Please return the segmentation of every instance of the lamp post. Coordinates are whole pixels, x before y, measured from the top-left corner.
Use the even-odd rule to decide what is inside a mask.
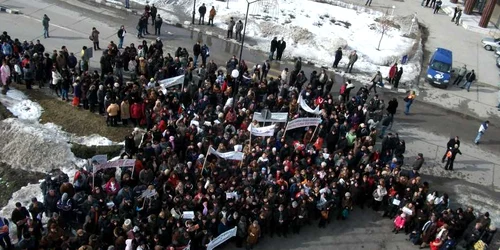
[[[396,7],[393,5],[392,8],[391,17],[395,16],[394,15],[394,11]]]
[[[229,0],[227,0],[227,4],[226,8],[229,9]]]
[[[252,1],[246,0],[247,2],[247,7],[245,19],[243,34],[241,42],[240,51],[239,59],[238,63],[240,63],[242,59],[242,55],[244,43],[246,33],[246,29],[249,12],[250,5],[256,2],[261,1],[259,0],[254,0]]]
[[[196,0],[194,0],[193,6],[192,17],[192,23],[194,26],[195,22],[195,16],[196,10],[195,12],[196,8]]]
[[[408,34],[410,35],[412,31],[413,27],[417,21],[416,18],[416,14],[415,12],[413,19],[410,21],[412,21]]]
[[[231,73],[231,79],[233,82],[233,99],[232,104],[233,110],[234,110],[236,102],[236,97],[238,89],[237,88],[237,84],[238,78],[240,73],[238,69],[233,69]]]

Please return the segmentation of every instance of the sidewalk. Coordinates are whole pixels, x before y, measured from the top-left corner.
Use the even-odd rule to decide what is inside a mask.
[[[493,22],[490,21],[487,28],[483,28],[478,26],[481,16],[478,14],[467,15],[463,13],[460,20],[460,24],[467,30],[482,34],[489,36],[491,34],[495,34],[499,32],[498,28],[494,26]],[[455,6],[459,6],[463,11],[464,5],[463,1],[456,4],[452,3],[448,0],[443,0],[442,10],[451,17],[453,16]]]

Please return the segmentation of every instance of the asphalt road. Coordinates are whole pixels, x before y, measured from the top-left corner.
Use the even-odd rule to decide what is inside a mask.
[[[394,132],[399,132],[403,139],[407,140],[407,158],[411,158],[418,152],[424,152],[429,158],[427,165],[429,169],[426,173],[430,175],[425,177],[435,188],[451,193],[455,204],[459,202],[470,202],[475,194],[473,202],[497,216],[494,220],[498,223],[500,175],[496,170],[500,148],[498,124],[492,124],[480,145],[476,146],[471,143],[476,134],[480,121],[455,114],[438,107],[416,100],[412,107],[411,114],[406,116],[401,112],[404,108],[403,95],[383,89],[377,89],[381,98],[387,101],[391,98],[398,98],[400,105],[395,121]],[[129,32],[125,40],[125,44],[141,42],[135,38],[134,30],[137,22],[137,17],[122,11],[72,0],[46,0],[42,1],[28,0],[16,0],[3,2],[12,2],[23,11],[24,15],[0,14],[0,21],[2,28],[9,32],[12,37],[29,40],[41,39],[47,50],[57,49],[66,44],[70,51],[78,52],[83,45],[90,46],[88,38],[91,28],[95,27],[101,31],[102,48],[110,40],[117,40],[116,35],[117,28],[124,24]],[[332,245],[340,246],[344,249],[415,249],[400,235],[394,236],[390,232],[390,221],[381,219],[378,214],[355,211],[349,220],[342,222],[335,222],[325,230],[317,230],[315,226],[305,231],[299,236],[290,237],[286,240],[268,239],[258,248],[265,249],[309,249],[332,249]],[[211,58],[221,65],[239,51],[239,46],[213,37],[208,37],[195,32],[171,26],[164,26],[161,37],[168,51],[173,53],[176,47],[185,47],[190,51],[196,40],[201,40],[211,47]],[[442,154],[448,138],[456,135],[460,136],[463,144],[464,158],[473,159],[461,162],[460,156],[456,162],[456,173],[445,173],[439,169],[443,167],[437,162]],[[262,62],[267,56],[263,53],[244,49],[243,58],[251,65]],[[51,17],[51,38],[43,40],[40,17],[45,13]],[[273,64],[269,76],[277,76],[284,67],[293,68],[291,61],[280,64]],[[341,75],[335,75],[335,83],[332,94],[337,94],[343,79]],[[303,68],[307,77],[314,68],[304,64]],[[98,66],[98,55],[91,60],[92,67]],[[358,89],[362,83],[356,83]],[[413,160],[407,159],[408,164]],[[148,39],[156,39],[152,36]]]

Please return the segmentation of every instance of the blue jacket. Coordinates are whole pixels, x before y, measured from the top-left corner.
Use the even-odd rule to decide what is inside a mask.
[[[11,45],[8,43],[6,43],[2,45],[2,53],[5,55],[11,55],[13,53],[13,49]]]
[[[6,225],[9,226],[9,223],[7,219],[5,218],[1,218],[0,216],[0,228],[1,228]],[[8,232],[2,232],[4,233],[0,233],[0,239],[1,239],[6,236],[8,236]]]

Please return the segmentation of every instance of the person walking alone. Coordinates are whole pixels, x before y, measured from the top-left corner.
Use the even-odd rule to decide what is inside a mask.
[[[457,85],[458,86],[460,84],[467,72],[467,69],[465,63],[459,70],[457,77],[453,83],[453,85]]]
[[[93,43],[94,49],[95,50],[99,50],[101,49],[99,45],[99,36],[100,32],[94,27],[93,26],[91,34],[89,38]]]
[[[460,19],[462,14],[462,10],[460,8],[455,19],[455,23],[458,27]]]
[[[452,22],[454,22],[457,16],[459,9],[459,8],[457,5],[454,9],[454,13],[452,18],[451,21]]]
[[[474,142],[476,145],[480,143],[479,142],[481,138],[484,134],[487,129],[488,129],[489,125],[489,120],[488,120],[484,122],[480,125],[480,126],[476,137],[474,141]]]
[[[122,25],[117,33],[118,39],[119,37],[118,49],[122,49],[123,47],[124,38],[126,33],[126,31],[124,25]]]
[[[355,62],[356,62],[358,58],[357,51],[355,50],[352,52],[351,53],[348,58],[349,59],[349,63],[347,65],[347,70],[345,70],[349,73],[353,72],[352,71],[353,66]]]
[[[463,155],[462,154],[462,153],[459,149],[458,143],[457,145],[456,143],[453,147],[449,147],[447,152],[446,155],[447,161],[445,165],[445,170],[451,170],[452,172],[453,168],[454,161],[455,159],[457,154]]]
[[[433,14],[438,14],[438,13],[441,7],[442,3],[442,1],[440,0],[438,0],[435,5],[434,8],[434,10]]]
[[[44,31],[43,36],[44,34],[44,38],[49,38],[49,25],[50,19],[45,13],[42,20],[42,23]]]
[[[235,24],[234,18],[232,17],[231,17],[228,23],[227,35],[227,39],[228,38],[232,39],[233,37],[233,31]]]
[[[470,90],[470,86],[471,88],[472,82],[474,82],[476,80],[476,76],[474,70],[471,70],[471,72],[467,73],[465,77],[466,81],[465,82],[461,88],[462,89],[466,88],[468,93]]]
[[[202,6],[199,7],[198,11],[200,16],[199,19],[199,25],[204,25],[204,17],[206,13],[207,10],[205,5],[203,2]]]
[[[411,105],[412,105],[416,96],[415,93],[415,91],[410,91],[410,94],[406,97],[404,99],[405,103],[406,101],[405,110],[405,115],[409,115]]]
[[[371,81],[371,85],[368,89],[368,90],[370,93],[373,88],[375,94],[377,93],[377,89],[376,91],[377,85],[382,85],[382,76],[380,71],[377,71],[377,72],[373,77]]]

